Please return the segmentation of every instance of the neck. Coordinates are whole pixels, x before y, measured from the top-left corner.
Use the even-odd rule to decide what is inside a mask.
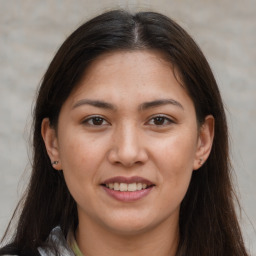
[[[174,256],[177,250],[179,239],[179,232],[178,221],[174,224],[164,222],[152,229],[131,234],[122,234],[103,229],[102,227],[93,225],[89,222],[83,224],[81,221],[76,231],[76,237],[78,245],[82,253],[86,256],[110,256],[108,255],[114,256],[121,255],[125,256],[132,255],[136,256],[143,255],[151,256],[155,255],[162,256]]]

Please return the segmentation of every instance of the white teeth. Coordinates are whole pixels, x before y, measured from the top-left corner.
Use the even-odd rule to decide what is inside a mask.
[[[123,183],[120,183],[119,190],[122,191],[127,191],[127,184]]]
[[[123,183],[119,183],[115,182],[117,183],[112,183],[106,184],[106,188],[107,186],[108,188],[113,190],[125,192],[130,191],[128,192],[138,191],[144,189],[148,188],[147,187],[147,184],[143,183],[129,183],[131,184]]]
[[[114,183],[114,190],[119,190],[120,188],[120,187],[119,183]]]
[[[142,183],[138,183],[137,185],[136,183],[136,188],[137,190],[141,190],[143,188],[143,184]],[[146,184],[144,184],[145,186],[146,189]]]
[[[133,184],[128,184],[128,191],[136,191],[137,189],[136,183],[131,183]]]

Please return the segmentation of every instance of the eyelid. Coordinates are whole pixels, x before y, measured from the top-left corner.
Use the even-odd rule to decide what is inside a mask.
[[[92,115],[88,116],[82,120],[82,124],[90,126],[94,126],[97,127],[95,126],[101,127],[106,125],[110,125],[109,121],[103,116],[99,115]],[[89,125],[89,121],[94,119],[95,118],[99,118],[104,120],[102,121],[107,123],[105,124],[98,125],[90,124]]]
[[[146,123],[147,124],[154,119],[159,117],[162,118],[163,118],[168,121],[168,124],[158,125],[154,124],[150,124],[158,127],[161,127],[169,125],[176,123],[174,119],[167,115],[163,114],[156,114],[152,116],[151,116]]]

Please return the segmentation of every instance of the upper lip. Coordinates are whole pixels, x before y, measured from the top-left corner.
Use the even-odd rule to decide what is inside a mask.
[[[102,182],[102,185],[106,184],[115,183],[125,183],[129,184],[134,183],[139,183],[146,184],[148,186],[155,185],[152,182],[142,177],[136,176],[129,177],[119,176],[115,176],[117,177],[113,177],[106,180]]]

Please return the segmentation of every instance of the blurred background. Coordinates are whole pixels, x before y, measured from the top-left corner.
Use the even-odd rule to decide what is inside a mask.
[[[34,94],[47,67],[60,45],[70,33],[86,20],[107,10],[115,8],[123,8],[133,11],[148,10],[159,11],[171,17],[187,30],[203,50],[212,68],[220,88],[226,108],[230,131],[231,145],[231,153],[235,174],[234,180],[242,208],[241,217],[241,223],[247,246],[253,255],[256,256],[256,130],[256,0],[160,0],[156,1],[150,0],[132,1],[118,0],[54,0],[19,0],[0,0],[0,237],[2,236],[15,207],[27,182],[30,171],[30,133],[32,106],[34,101]]]

